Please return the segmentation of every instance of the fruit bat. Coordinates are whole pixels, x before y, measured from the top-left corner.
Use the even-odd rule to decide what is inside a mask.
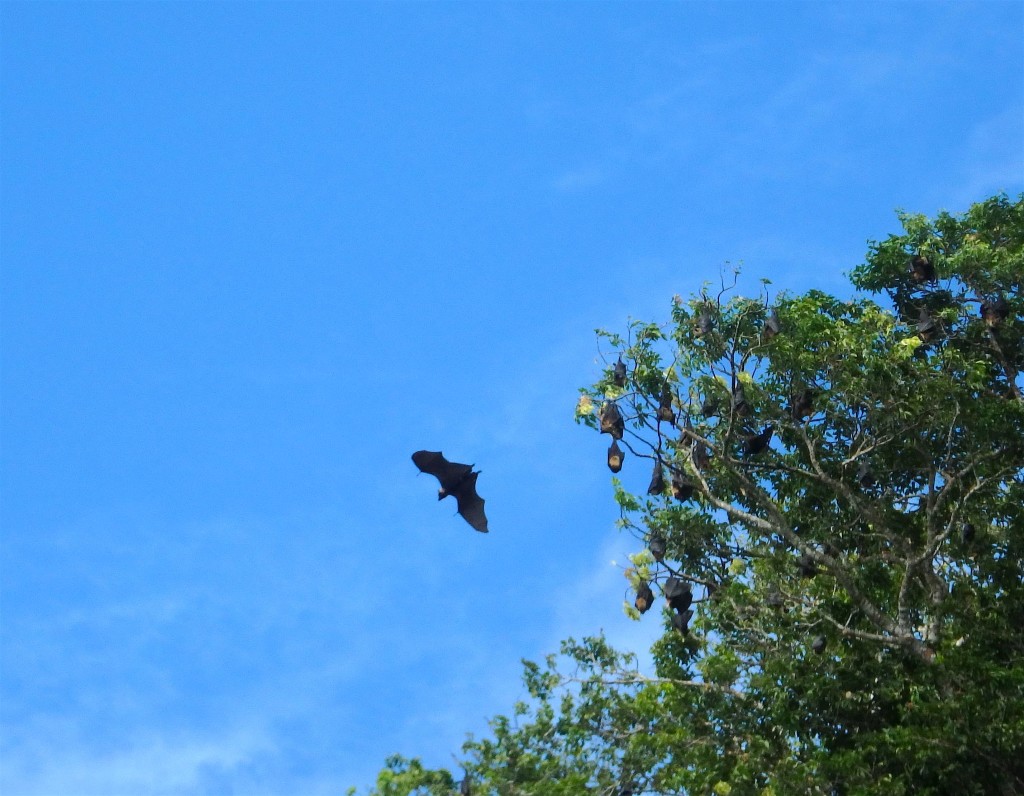
[[[705,471],[710,461],[710,456],[707,447],[702,443],[698,443],[693,446],[692,451],[692,460],[694,465],[699,471]]]
[[[743,454],[746,459],[759,454],[766,450],[774,432],[774,425],[768,424],[761,433],[749,436],[744,439],[743,448]]]
[[[775,609],[783,608],[785,604],[782,594],[776,588],[771,588],[766,595],[765,602],[768,607]]]
[[[925,307],[921,307],[919,313],[919,319],[917,325],[917,329],[918,335],[923,342],[931,342],[938,336],[938,327],[934,319]]]
[[[960,531],[960,537],[963,544],[968,545],[974,540],[976,533],[975,527],[969,521],[962,524]]]
[[[613,368],[613,381],[616,386],[623,387],[626,385],[627,375],[627,371],[625,363],[621,360],[621,354]]]
[[[472,792],[472,781],[468,772],[464,772],[464,776],[460,784],[460,796],[471,796]]]
[[[737,383],[733,391],[732,406],[735,413],[740,416],[746,416],[750,414],[751,408],[746,398],[744,389],[741,384]]]
[[[680,443],[683,448],[687,448],[691,447],[693,440],[691,436],[687,432],[694,433],[694,428],[690,420],[689,413],[684,418],[683,429],[684,432],[680,439]]]
[[[909,271],[911,279],[916,283],[929,282],[933,283],[937,281],[937,276],[934,266],[927,257],[920,255],[916,255],[910,260]]]
[[[824,636],[820,635],[815,637],[811,644],[811,649],[816,654],[822,654],[825,650],[827,642]]]
[[[648,548],[655,560],[659,562],[663,561],[666,554],[666,540],[659,534],[653,534],[648,544]]]
[[[702,403],[701,408],[701,412],[704,418],[708,419],[716,415],[719,410],[719,402],[715,399],[711,397],[707,397]]]
[[[780,333],[782,328],[781,323],[776,311],[772,310],[765,322],[763,331],[765,338],[769,340]]]
[[[657,420],[674,424],[676,419],[672,406],[673,395],[670,387],[666,383],[663,387],[657,412]]]
[[[487,533],[488,529],[484,508],[485,501],[477,493],[476,484],[479,473],[472,470],[473,465],[450,462],[440,453],[422,450],[412,454],[412,460],[420,471],[435,476],[440,482],[438,497],[439,501],[448,496],[455,496],[458,506],[457,512],[477,531]]]
[[[664,493],[666,485],[663,469],[660,461],[656,460],[650,483],[647,491],[648,495],[656,496]]]
[[[699,315],[695,323],[695,332],[697,337],[701,337],[707,335],[714,329],[715,323],[709,307],[705,307]]]
[[[810,417],[813,413],[813,405],[814,391],[810,389],[805,389],[800,393],[791,397],[790,413],[794,421],[799,422]]]
[[[688,624],[693,615],[693,610],[687,610],[687,611],[677,614],[672,617],[672,626],[685,636],[689,634],[689,629]]]
[[[870,466],[866,460],[862,460],[858,466],[857,475],[858,482],[862,487],[867,488],[872,486],[877,482],[871,470]]]
[[[662,588],[670,607],[678,612],[686,611],[692,603],[693,598],[692,593],[692,587],[690,583],[674,577],[669,577],[665,582]]]
[[[813,559],[809,554],[802,553],[797,562],[798,571],[802,578],[812,578],[818,573],[818,569]]]
[[[616,404],[610,401],[606,401],[602,406],[599,413],[600,427],[601,433],[607,433],[612,435],[613,439],[617,440],[622,439],[624,428],[624,421]]]
[[[996,299],[983,301],[981,305],[981,316],[988,327],[994,327],[998,325],[1008,317],[1010,308],[1008,303],[1004,297],[1000,295]]]
[[[671,485],[672,494],[674,498],[682,502],[691,498],[694,491],[694,487],[692,483],[684,474],[678,472],[673,474]]]
[[[641,614],[650,609],[654,601],[654,594],[647,582],[642,582],[637,590],[637,593],[634,604],[636,608]]]
[[[619,447],[616,440],[614,440],[608,450],[607,459],[607,463],[610,470],[614,473],[618,473],[622,468],[624,457],[624,453]]]

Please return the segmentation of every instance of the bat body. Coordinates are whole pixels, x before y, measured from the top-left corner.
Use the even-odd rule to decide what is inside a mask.
[[[620,472],[622,468],[624,457],[624,453],[619,447],[616,440],[614,440],[608,450],[607,459],[607,463],[610,470],[614,473]]]
[[[622,360],[620,355],[617,362],[613,368],[613,381],[616,386],[621,387],[625,387],[627,380],[627,369],[625,364]]]
[[[458,506],[458,512],[474,530],[484,533],[488,532],[487,520],[484,511],[485,502],[476,491],[476,483],[479,472],[473,472],[472,465],[450,462],[440,452],[418,451],[412,455],[412,460],[420,471],[435,476],[441,484],[438,493],[439,500],[449,496],[455,496]]]
[[[919,312],[919,319],[917,325],[917,329],[918,335],[923,342],[931,342],[938,336],[938,327],[935,321],[926,308],[922,307]]]
[[[933,283],[937,281],[937,274],[934,266],[927,257],[920,255],[916,255],[910,260],[909,271],[911,279],[916,283],[929,282]]]
[[[767,449],[774,432],[774,425],[768,424],[761,433],[748,436],[743,440],[743,455],[745,459],[759,454]]]
[[[1008,303],[1004,297],[1000,295],[994,299],[983,301],[981,305],[981,314],[986,324],[990,327],[995,327],[1004,321],[1009,315],[1010,308]]]

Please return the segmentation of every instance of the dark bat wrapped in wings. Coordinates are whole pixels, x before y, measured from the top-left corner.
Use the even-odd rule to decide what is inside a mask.
[[[422,450],[412,454],[412,460],[420,471],[434,476],[441,482],[437,497],[440,500],[450,495],[455,497],[458,505],[458,512],[476,531],[488,533],[487,520],[484,511],[484,501],[476,491],[476,483],[479,472],[473,472],[472,465],[450,462],[440,453]]]

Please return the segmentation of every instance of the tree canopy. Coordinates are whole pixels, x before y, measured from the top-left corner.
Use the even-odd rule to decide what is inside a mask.
[[[734,273],[686,298],[674,297],[668,323],[632,321],[623,332],[598,331],[608,365],[598,382],[580,392],[576,421],[610,437],[608,458],[623,529],[637,540],[627,573],[635,598],[625,609],[639,621],[664,621],[665,633],[653,647],[654,673],[640,673],[633,654],[612,649],[601,637],[565,641],[561,653],[570,665],[524,663],[530,701],[491,721],[492,737],[465,742],[463,779],[402,758],[392,758],[372,794],[629,794],[1024,794],[1024,200],[1000,195],[973,206],[963,216],[898,214],[904,232],[870,244],[865,261],[849,274],[857,296],[847,301],[816,291],[742,297]]]

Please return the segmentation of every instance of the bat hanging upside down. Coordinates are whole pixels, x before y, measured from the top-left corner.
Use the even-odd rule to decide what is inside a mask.
[[[438,493],[439,500],[451,495],[455,497],[458,505],[458,513],[476,530],[483,533],[488,533],[487,520],[484,511],[484,501],[476,492],[476,483],[479,472],[474,472],[471,465],[449,462],[442,453],[422,450],[411,455],[413,461],[420,471],[436,476],[441,484]]]

